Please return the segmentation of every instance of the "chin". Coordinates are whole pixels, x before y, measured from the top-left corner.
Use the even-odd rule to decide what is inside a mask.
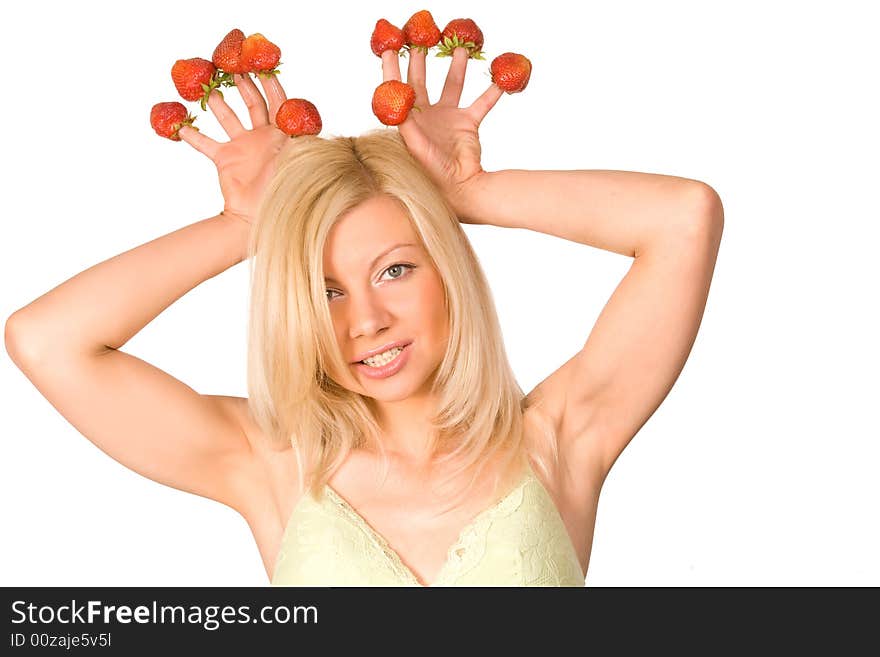
[[[388,381],[373,381],[359,382],[359,386],[363,392],[361,393],[378,401],[389,402],[402,401],[414,395],[420,390],[421,386],[412,384],[411,380],[402,380],[392,382]]]
[[[414,376],[412,370],[408,376],[400,378],[391,377],[398,380],[358,380],[358,388],[363,395],[379,402],[391,403],[403,401],[420,395],[426,390],[430,390],[430,381],[420,375]]]

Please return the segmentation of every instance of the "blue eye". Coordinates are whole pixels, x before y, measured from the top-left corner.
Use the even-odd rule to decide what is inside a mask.
[[[406,270],[411,270],[417,268],[413,265],[402,263],[395,263],[384,270],[383,273],[399,268],[406,268]],[[404,277],[404,273],[399,274],[401,275],[391,277],[393,281]],[[331,289],[326,290],[327,294],[334,293],[338,295],[339,293]],[[327,297],[328,302],[333,300],[336,297]]]
[[[384,271],[387,272],[393,269],[398,268],[403,268],[414,269],[414,266],[402,263],[398,263],[391,266]],[[400,276],[394,277],[395,279],[403,277],[403,272]]]

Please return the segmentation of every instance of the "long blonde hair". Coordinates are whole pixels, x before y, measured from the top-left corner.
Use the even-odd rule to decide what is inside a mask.
[[[397,130],[382,128],[354,137],[301,136],[289,141],[279,155],[276,171],[265,194],[249,244],[251,297],[248,337],[248,387],[250,411],[263,433],[275,447],[290,445],[296,450],[301,491],[306,483],[315,500],[350,451],[370,440],[381,446],[381,435],[368,398],[339,385],[327,372],[346,372],[348,368],[335,337],[324,285],[323,254],[329,230],[343,214],[380,193],[400,200],[444,284],[450,339],[431,391],[439,401],[436,414],[430,419],[438,434],[431,446],[439,464],[461,459],[451,478],[470,473],[468,492],[489,457],[498,457],[504,465],[502,472],[520,471],[525,464],[523,432],[524,395],[509,365],[490,288],[476,256],[454,212],[418,161],[412,157]]]

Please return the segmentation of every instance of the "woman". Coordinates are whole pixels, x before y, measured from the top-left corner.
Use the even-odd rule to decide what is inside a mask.
[[[723,226],[722,204],[713,189],[695,180],[630,172],[482,170],[477,128],[503,92],[493,85],[469,108],[458,108],[468,58],[461,47],[455,51],[441,98],[431,106],[425,86],[425,53],[411,52],[407,79],[421,108],[398,127],[352,138],[285,137],[270,120],[287,96],[276,79],[261,79],[265,100],[249,76],[235,76],[253,126],[249,131],[216,93],[208,103],[231,141],[219,143],[187,127],[180,136],[216,164],[225,203],[223,212],[102,262],[48,292],[8,318],[5,344],[14,361],[63,416],[110,456],[155,481],[222,502],[241,513],[251,528],[273,585],[584,585],[600,489],[615,460],[669,392],[689,353],[704,309]],[[610,299],[582,349],[525,397],[510,371],[486,280],[457,221],[527,228],[634,257],[633,265]],[[249,347],[249,398],[202,395],[145,362],[118,349],[187,290],[252,256],[252,300]],[[400,79],[396,54],[383,54],[384,79]],[[404,350],[370,358],[396,345]]]

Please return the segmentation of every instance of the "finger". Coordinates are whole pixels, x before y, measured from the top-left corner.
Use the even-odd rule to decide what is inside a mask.
[[[394,80],[400,80],[401,78],[398,53],[394,50],[388,49],[383,52],[381,56],[382,64],[383,81]]]
[[[216,89],[210,93],[208,100],[208,105],[223,129],[231,139],[245,132],[245,129],[238,118],[225,101]]]
[[[234,74],[234,81],[249,112],[252,128],[262,127],[269,124],[269,116],[266,101],[262,94],[257,88],[249,74]]]
[[[413,155],[417,156],[417,159],[422,159],[427,152],[429,147],[429,141],[415,121],[409,115],[406,120],[398,126],[398,131],[403,139],[408,149]]]
[[[182,126],[178,133],[182,141],[186,142],[213,161],[215,157],[220,144],[214,140],[206,136],[199,131],[189,126]]]
[[[268,100],[268,113],[269,121],[273,123],[280,107],[287,99],[286,94],[279,81],[276,75],[258,75],[259,80]]]
[[[487,90],[468,107],[467,111],[479,126],[486,115],[494,106],[504,92],[497,84],[492,83]]]
[[[452,55],[452,59],[442,93],[438,103],[442,105],[449,105],[457,107],[461,97],[469,54],[466,48],[460,47],[456,47]]]
[[[418,48],[412,48],[409,52],[409,63],[407,77],[407,82],[415,91],[415,104],[422,106],[430,105],[426,85],[426,68],[425,63],[426,57],[426,53]]]

